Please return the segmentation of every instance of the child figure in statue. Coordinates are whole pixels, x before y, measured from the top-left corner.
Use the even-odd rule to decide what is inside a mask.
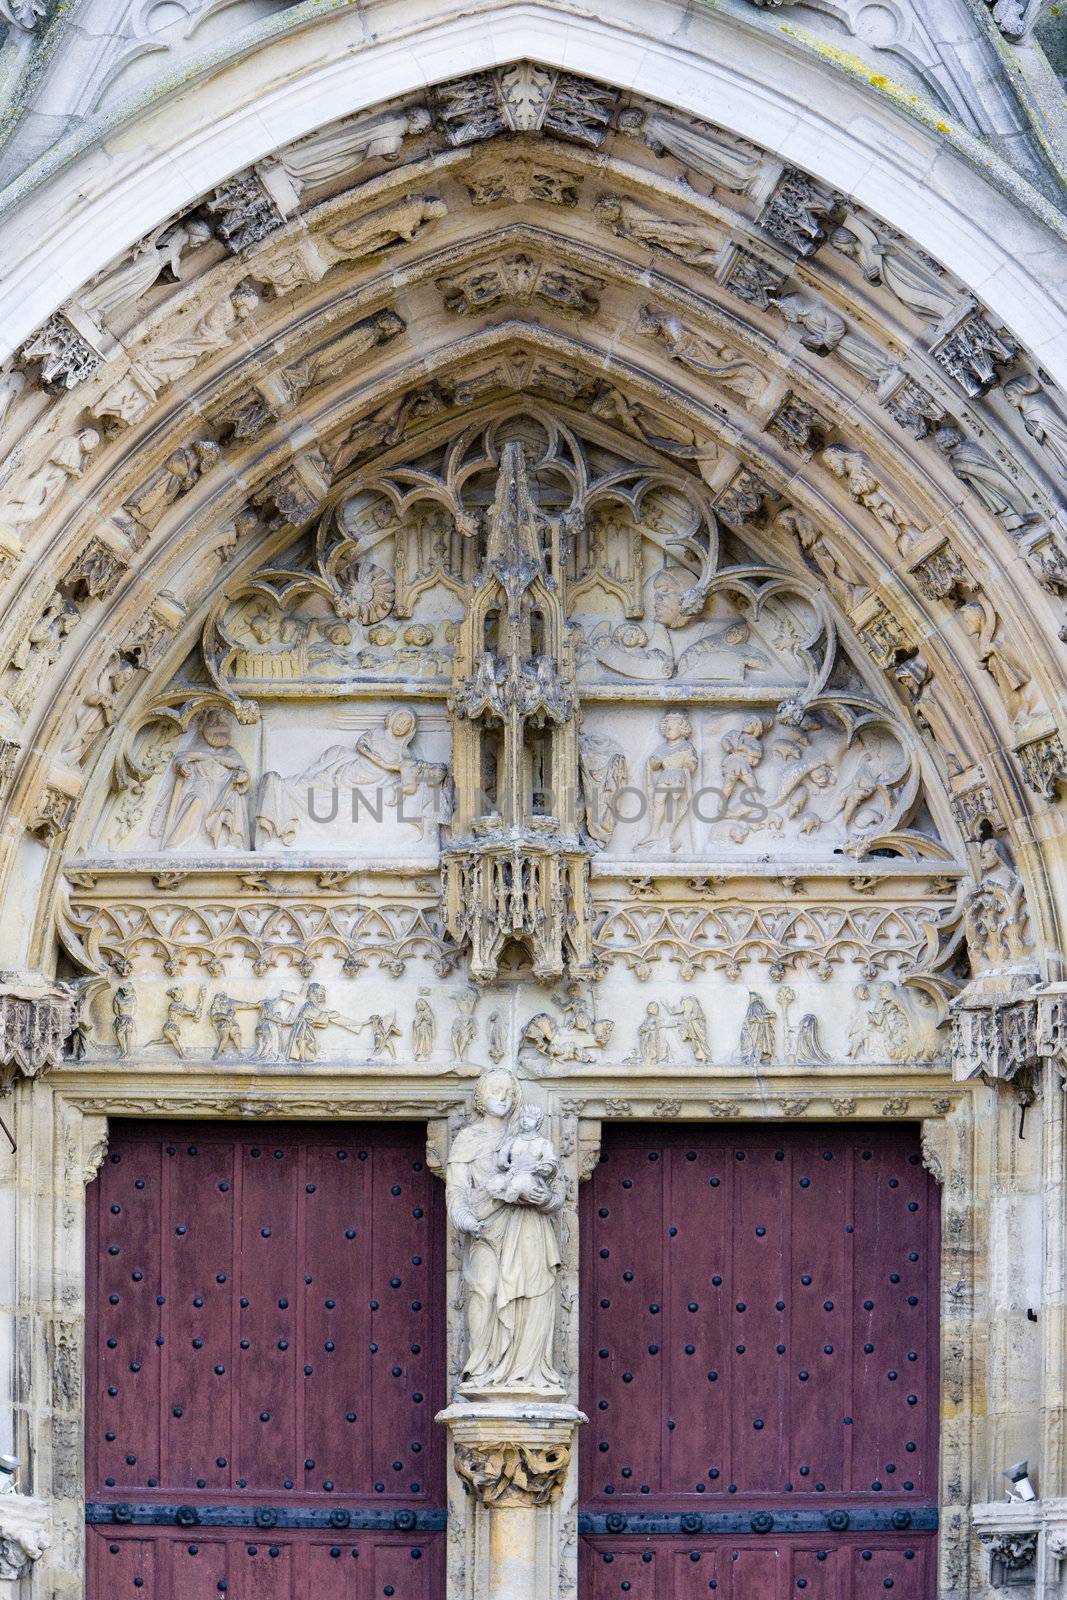
[[[520,1109],[517,1134],[501,1147],[498,1159],[503,1169],[499,1179],[491,1185],[497,1197],[508,1203],[527,1203],[539,1206],[549,1205],[553,1198],[551,1181],[558,1171],[558,1159],[551,1143],[541,1132],[545,1114],[540,1107],[527,1103]]]

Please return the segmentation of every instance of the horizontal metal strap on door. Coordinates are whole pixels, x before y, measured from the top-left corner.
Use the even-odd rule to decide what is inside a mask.
[[[667,1513],[579,1512],[579,1533],[585,1535],[618,1534],[652,1536],[835,1533],[853,1532],[936,1531],[939,1525],[938,1508],[927,1506],[890,1506],[819,1510],[736,1511],[701,1513]]]
[[[86,1506],[86,1523],[92,1525],[176,1526],[180,1528],[205,1527],[241,1527],[265,1529],[346,1529],[375,1532],[437,1532],[447,1528],[447,1513],[444,1509],[394,1510],[337,1506],[325,1507],[257,1505],[251,1503],[218,1505],[111,1502],[89,1502]]]

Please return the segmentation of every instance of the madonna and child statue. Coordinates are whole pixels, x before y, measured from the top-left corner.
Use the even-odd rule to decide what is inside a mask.
[[[562,1399],[565,1391],[553,1362],[557,1283],[561,1259],[556,1221],[565,1195],[557,1153],[543,1131],[544,1114],[537,1106],[524,1102],[516,1079],[506,1070],[492,1070],[483,1077],[474,1094],[474,1117],[454,1139],[446,1168],[447,1209],[461,1247],[470,1345],[458,1393],[468,1398],[511,1398]]]

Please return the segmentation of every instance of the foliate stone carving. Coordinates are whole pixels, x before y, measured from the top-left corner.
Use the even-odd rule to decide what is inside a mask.
[[[1013,43],[1021,43],[1029,39],[1038,23],[1053,7],[1055,0],[996,0],[992,5],[992,15],[1001,33]]]
[[[990,1555],[991,1567],[1003,1583],[1005,1575],[1021,1573],[1033,1567],[1036,1562],[1038,1545],[1038,1530],[1013,1530],[995,1533],[980,1533],[980,1539]]]
[[[808,459],[821,446],[833,426],[815,407],[795,394],[790,394],[773,413],[766,427],[766,431],[776,438],[788,449]]]
[[[463,181],[475,206],[480,206],[530,201],[570,208],[578,204],[578,187],[584,175],[580,172],[550,166],[537,160],[513,158],[503,164],[481,165],[464,173]]]
[[[541,1108],[523,1102],[517,1082],[509,1072],[494,1068],[480,1080],[474,1099],[474,1117],[452,1142],[447,1165],[446,1200],[450,1221],[461,1243],[469,1345],[458,1393],[470,1398],[515,1397],[561,1399],[565,1391],[552,1360],[558,1276],[562,1260],[554,1219],[564,1201],[558,1154],[544,1132]]]
[[[93,375],[102,362],[101,354],[62,312],[56,312],[19,350],[18,359],[23,365],[36,364],[44,387],[54,391],[70,390]]]
[[[285,218],[275,199],[259,177],[251,171],[231,177],[205,200],[205,208],[213,215],[216,234],[234,255],[260,242],[283,225]]]
[[[978,309],[968,309],[962,316],[951,319],[948,327],[935,338],[930,346],[930,355],[972,399],[982,396],[999,381],[998,367],[1014,362],[1020,355],[1018,347],[1003,329],[994,329]]]
[[[1019,760],[1027,786],[1037,795],[1049,802],[1055,801],[1062,785],[1067,784],[1067,750],[1058,731],[1053,731],[1015,746],[1015,752]]]
[[[0,1492],[0,1582],[13,1583],[28,1576],[35,1561],[39,1560],[51,1544],[49,1506],[45,1501],[11,1491]]]
[[[570,1447],[566,1443],[543,1446],[506,1442],[498,1444],[469,1444],[456,1441],[454,1448],[456,1472],[483,1505],[501,1507],[530,1508],[549,1504],[559,1498],[570,1465]]]
[[[787,168],[775,188],[766,206],[757,219],[763,231],[789,249],[803,256],[813,256],[827,237],[823,221],[839,209],[840,203],[837,197],[822,189],[808,176],[796,169]]]
[[[746,406],[762,394],[766,385],[766,374],[736,349],[713,334],[703,334],[687,326],[675,315],[645,305],[639,314],[638,327],[663,346],[671,358],[689,370],[740,396]]]
[[[105,599],[114,592],[127,568],[128,562],[99,536],[94,536],[88,542],[67,572],[63,580],[64,589],[74,600]]]
[[[911,375],[898,368],[890,367],[879,382],[878,398],[884,408],[900,426],[910,432],[917,441],[923,439],[944,420],[945,412],[940,402]]]
[[[533,132],[540,131],[597,149],[604,142],[620,92],[589,79],[523,61],[500,69],[455,79],[438,86],[433,92],[437,118],[452,146],[460,146],[509,132]]]
[[[724,247],[717,273],[718,281],[731,293],[744,302],[760,310],[766,310],[779,294],[785,283],[786,273],[767,262],[763,258],[731,241]]]
[[[770,492],[766,483],[747,468],[740,468],[716,498],[716,509],[726,521],[740,527],[750,522],[761,523],[766,513],[766,505]]]
[[[0,1093],[9,1091],[17,1074],[32,1078],[59,1065],[74,1024],[77,998],[69,987],[32,976],[0,972]]]
[[[599,308],[599,295],[605,286],[603,280],[577,270],[520,253],[492,262],[480,263],[461,274],[437,279],[437,287],[443,293],[446,309],[453,313],[468,314],[486,309],[506,301],[527,305],[536,300],[556,310],[578,317],[594,315]]]

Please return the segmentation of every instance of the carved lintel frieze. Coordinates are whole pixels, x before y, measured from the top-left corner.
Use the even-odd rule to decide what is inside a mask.
[[[63,1058],[66,1043],[74,1026],[77,999],[68,987],[30,974],[0,972],[0,1093],[10,1089],[17,1074],[31,1079],[57,1066]]]

